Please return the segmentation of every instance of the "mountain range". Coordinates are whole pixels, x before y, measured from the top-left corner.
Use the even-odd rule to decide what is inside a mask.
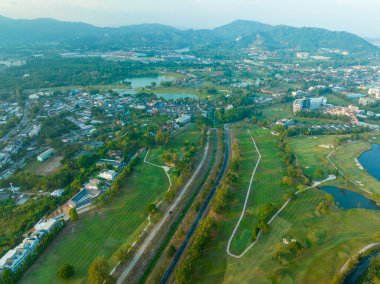
[[[378,52],[378,48],[362,38],[347,32],[339,32],[318,28],[298,28],[282,25],[273,26],[254,21],[239,20],[213,29],[183,30],[160,24],[148,24],[134,25],[115,28],[107,27],[97,27],[89,24],[78,22],[64,22],[52,19],[18,20],[0,16],[0,45],[7,46],[14,44],[58,44],[68,49],[92,48],[105,50],[118,49],[125,47],[152,47],[163,48],[202,47],[213,48],[223,46],[230,48],[239,48],[256,47],[269,50],[286,49],[297,49],[305,51],[314,51],[321,48],[340,49],[355,53]]]

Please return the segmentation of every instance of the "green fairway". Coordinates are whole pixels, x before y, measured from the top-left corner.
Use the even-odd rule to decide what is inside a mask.
[[[258,222],[257,211],[260,206],[270,203],[280,208],[285,199],[284,196],[290,187],[282,185],[281,180],[286,174],[285,164],[281,161],[280,151],[277,147],[278,142],[277,137],[272,135],[269,130],[258,128],[253,128],[250,132],[255,140],[262,157],[253,180],[245,214],[240,224],[231,244],[231,252],[235,254],[241,254],[252,242],[253,230]],[[237,130],[236,135],[239,145],[241,160],[240,159],[238,174],[239,178],[235,189],[238,193],[235,200],[236,204],[240,204],[242,209],[253,170],[256,164],[258,157],[257,153],[250,135],[246,130]]]
[[[310,177],[314,180],[321,180],[329,175],[328,170],[332,168],[326,157],[335,149],[334,146],[338,136],[330,135],[332,136],[300,136],[294,137],[289,139],[289,144],[293,152],[297,158],[297,164],[302,167],[305,174]],[[323,171],[322,175],[318,175],[318,170]]]
[[[76,271],[74,279],[71,283],[82,283],[86,278],[88,266],[98,256],[104,256],[110,259],[111,264],[116,264],[112,256],[120,246],[126,243],[132,244],[143,227],[147,225],[147,216],[149,215],[147,207],[151,203],[159,201],[168,187],[168,180],[163,170],[159,168],[144,163],[143,160],[145,153],[143,153],[138,164],[130,177],[128,177],[123,186],[120,195],[113,199],[113,201],[104,208],[81,216],[80,220],[73,224],[69,224],[57,237],[44,253],[28,271],[24,276],[21,283],[61,283],[55,275],[60,266],[66,263],[73,265]]]

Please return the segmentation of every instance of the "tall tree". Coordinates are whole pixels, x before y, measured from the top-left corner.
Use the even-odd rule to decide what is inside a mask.
[[[109,266],[107,260],[103,257],[97,257],[90,266],[88,272],[88,280],[90,284],[112,284],[116,282],[114,278],[110,275],[109,274]]]

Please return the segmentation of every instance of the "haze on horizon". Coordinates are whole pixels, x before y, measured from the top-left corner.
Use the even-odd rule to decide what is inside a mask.
[[[179,28],[211,28],[225,24],[237,19],[254,20],[270,24],[284,24],[298,27],[302,26],[319,27],[335,30],[342,30],[350,32],[366,37],[380,38],[380,19],[377,14],[380,9],[380,1],[375,0],[245,0],[138,0],[14,0],[0,0],[0,15],[15,18],[31,19],[38,18],[53,18],[66,21],[79,21],[89,23],[98,26],[119,26],[146,23],[157,23],[170,25]]]

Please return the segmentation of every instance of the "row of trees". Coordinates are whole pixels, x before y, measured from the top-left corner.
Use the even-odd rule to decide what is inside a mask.
[[[291,137],[299,135],[339,135],[355,133],[363,133],[368,131],[368,129],[369,128],[360,126],[360,127],[340,129],[317,128],[312,128],[308,126],[300,127],[296,126],[298,127],[293,127],[288,129],[288,136]]]
[[[179,284],[191,283],[190,278],[196,266],[196,262],[200,259],[202,251],[206,246],[211,237],[211,233],[212,229],[215,225],[215,221],[213,217],[208,217],[204,220],[203,220],[197,230],[193,243],[187,252],[186,259],[184,260],[176,271],[176,278]]]
[[[304,186],[309,185],[311,181],[308,177],[304,175],[302,170],[296,163],[296,157],[292,152],[289,144],[288,143],[288,131],[283,127],[281,126],[276,128],[279,132],[278,139],[279,140],[278,147],[281,151],[282,160],[287,166],[287,176],[282,177],[282,183],[291,186],[295,186],[299,190],[303,190]]]

